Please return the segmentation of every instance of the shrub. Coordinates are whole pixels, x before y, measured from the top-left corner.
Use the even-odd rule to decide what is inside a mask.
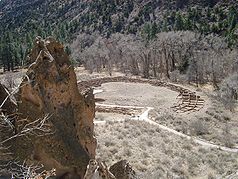
[[[196,119],[196,121],[191,122],[190,126],[192,131],[195,135],[203,135],[208,133],[208,128],[204,123],[202,120]]]
[[[218,97],[224,106],[231,111],[234,111],[235,106],[238,99],[238,74],[232,74],[234,75],[230,75],[228,78],[224,79],[220,86],[220,89],[218,93]]]

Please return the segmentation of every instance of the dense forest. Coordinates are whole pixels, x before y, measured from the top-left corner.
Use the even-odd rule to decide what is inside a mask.
[[[116,0],[112,1],[103,0],[97,1],[59,1],[43,0],[25,1],[19,0],[15,1],[5,0],[0,1],[0,19],[1,23],[0,30],[1,62],[5,70],[12,70],[16,66],[21,66],[25,64],[25,60],[28,53],[36,36],[54,36],[61,41],[65,43],[70,44],[75,37],[81,33],[92,34],[97,33],[109,39],[113,33],[133,34],[138,36],[142,36],[148,40],[152,40],[159,32],[178,31],[192,31],[206,35],[211,34],[216,34],[224,38],[230,47],[236,46],[237,42],[238,28],[237,24],[238,18],[238,14],[236,4],[231,1],[202,1],[198,3],[189,0],[185,1],[178,0],[169,2],[161,0],[151,1],[141,1],[137,0],[131,1],[120,1]]]

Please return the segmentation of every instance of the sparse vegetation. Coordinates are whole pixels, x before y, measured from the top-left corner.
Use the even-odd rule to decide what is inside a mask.
[[[237,125],[236,116],[237,112],[232,113],[228,110],[215,98],[211,97],[212,99],[206,98],[206,105],[200,111],[196,112],[180,114],[174,112],[171,108],[176,101],[174,101],[177,96],[177,93],[162,87],[154,87],[149,85],[117,82],[118,83],[107,83],[102,85],[101,89],[106,91],[95,96],[106,100],[102,103],[109,104],[125,105],[134,106],[148,106],[156,108],[150,112],[149,116],[158,123],[165,126],[173,129],[179,132],[206,140],[223,146],[226,146],[227,141],[225,140],[224,131],[228,123],[230,128],[229,136],[234,147],[238,144],[234,138],[237,138],[237,130],[236,132]],[[111,114],[103,114],[106,121],[110,120],[110,115],[113,122],[115,115]],[[118,116],[117,114],[118,119],[120,119],[124,116]],[[96,118],[99,118],[103,115],[101,114]],[[141,135],[139,132],[135,135]],[[151,135],[155,132],[152,130]],[[125,125],[125,129],[129,126]],[[125,90],[127,93],[125,94]]]
[[[128,121],[125,123],[111,123],[105,130],[105,127],[99,125],[95,127],[96,133],[100,147],[97,150],[97,157],[104,159],[110,164],[122,158],[126,158],[137,171],[142,178],[154,178],[158,177],[165,178],[168,176],[175,176],[187,178],[196,177],[201,177],[206,178],[211,175],[210,171],[213,171],[213,176],[217,177],[225,176],[236,171],[238,169],[236,165],[237,161],[237,153],[228,153],[220,151],[216,149],[206,149],[196,145],[191,141],[172,135],[164,131],[158,130],[156,126],[153,126],[146,123],[133,121]],[[115,141],[115,146],[111,147],[107,147],[101,144],[108,140],[110,135],[110,140]],[[123,134],[125,137],[119,140],[116,136]],[[121,149],[115,153],[114,148]],[[148,132],[153,129],[153,133]],[[127,128],[123,128],[126,124]],[[141,133],[141,135],[137,135],[137,133]]]
[[[209,130],[206,125],[201,119],[197,119],[196,121],[191,122],[190,127],[192,128],[191,130],[194,134],[198,136],[201,135],[207,134]]]
[[[220,89],[218,93],[218,96],[220,100],[225,107],[231,111],[234,111],[235,108],[237,103],[238,97],[238,73],[237,75],[236,73],[231,75],[225,79],[223,81],[221,85]]]

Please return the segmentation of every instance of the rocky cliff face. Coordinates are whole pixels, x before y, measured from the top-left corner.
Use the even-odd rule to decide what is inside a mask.
[[[39,119],[46,119],[45,116],[48,115],[47,120],[39,120],[44,121],[44,125],[39,124],[39,128],[32,131],[28,134],[29,138],[21,137],[16,139],[12,148],[20,159],[25,160],[30,163],[33,162],[41,162],[47,169],[56,168],[56,172],[58,176],[68,173],[72,173],[79,178],[84,176],[89,159],[95,159],[96,140],[94,137],[94,131],[93,120],[95,112],[95,105],[92,90],[88,90],[85,94],[81,94],[78,89],[74,70],[67,55],[64,51],[63,45],[51,38],[44,40],[37,38],[33,49],[28,59],[32,62],[22,83],[18,95],[18,106],[19,118],[16,122],[16,129],[18,133],[22,131],[26,125],[33,123]]]

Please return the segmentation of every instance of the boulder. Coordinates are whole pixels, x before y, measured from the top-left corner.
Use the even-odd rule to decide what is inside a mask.
[[[26,126],[30,128],[32,124],[38,125],[39,129],[37,128],[26,134],[26,136],[18,137],[14,140],[11,148],[19,159],[31,164],[35,162],[39,162],[44,165],[46,169],[50,169],[55,168],[57,176],[66,175],[81,178],[84,176],[89,160],[95,158],[96,142],[94,135],[94,128],[93,121],[95,114],[95,108],[94,97],[92,89],[88,89],[86,93],[82,94],[78,91],[76,76],[73,67],[67,54],[65,53],[63,45],[52,38],[48,38],[43,41],[39,36],[35,42],[34,46],[29,56],[29,61],[32,62],[22,82],[17,96],[19,117],[16,121],[16,130],[19,134]]]
[[[109,171],[114,175],[116,179],[137,179],[136,174],[132,167],[127,160],[121,160],[110,167]]]

